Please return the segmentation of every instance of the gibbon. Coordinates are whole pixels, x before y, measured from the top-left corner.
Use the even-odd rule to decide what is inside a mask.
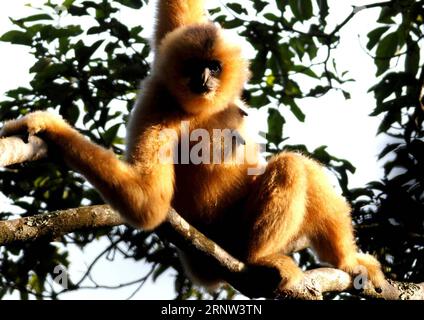
[[[111,152],[89,141],[58,116],[45,112],[33,112],[19,119],[6,122],[1,132],[2,136],[25,132],[40,135],[57,148],[70,167],[84,175],[110,205],[118,211],[130,225],[147,230],[153,229],[164,221],[171,206],[190,223],[237,258],[249,264],[275,268],[281,273],[281,288],[288,289],[302,279],[303,273],[289,255],[297,243],[306,239],[321,259],[351,274],[366,269],[367,276],[376,288],[381,288],[385,281],[379,262],[371,255],[359,253],[355,243],[349,205],[333,188],[320,164],[298,153],[283,152],[275,156],[266,164],[261,164],[258,149],[244,128],[244,114],[240,111],[242,90],[249,77],[248,61],[242,56],[241,47],[233,42],[221,28],[208,20],[202,0],[159,0],[157,22],[153,42],[155,54],[151,75],[145,81],[130,118],[127,129],[126,161],[121,161]],[[182,254],[186,271],[192,279],[206,285],[213,285],[220,281],[220,275],[211,271],[207,263],[194,255]],[[192,140],[184,141],[185,130],[193,133],[196,129],[213,137],[212,141],[203,144],[198,153],[204,161],[198,163],[190,159],[184,163],[181,159],[185,156],[180,150],[193,151],[196,146]],[[218,136],[214,133],[225,131],[237,132],[243,141],[225,143],[226,134]],[[167,153],[174,161],[162,161],[163,146],[168,146]],[[234,156],[240,148],[248,150],[242,158]],[[258,174],[249,174],[249,169],[263,168]],[[216,154],[226,159],[220,163],[214,162]],[[224,152],[229,145],[236,151]]]

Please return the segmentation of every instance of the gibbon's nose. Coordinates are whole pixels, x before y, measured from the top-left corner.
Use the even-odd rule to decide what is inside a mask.
[[[202,77],[201,75],[202,81],[202,86],[207,86],[207,83],[209,79],[210,75],[211,72],[209,68],[205,68],[202,73]]]
[[[209,81],[211,76],[211,72],[209,68],[205,67],[202,71],[198,72],[198,74],[191,79],[190,84],[190,89],[193,93],[198,94],[203,94],[207,93],[211,91],[211,89]]]

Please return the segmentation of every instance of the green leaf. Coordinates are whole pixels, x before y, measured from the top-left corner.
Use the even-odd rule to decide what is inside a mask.
[[[108,146],[112,145],[113,142],[117,135],[119,129],[122,124],[120,123],[118,123],[109,128],[103,135],[102,133],[102,137],[104,141],[106,146]]]
[[[76,123],[80,115],[80,111],[77,105],[73,103],[70,105],[64,106],[60,108],[60,113],[68,122],[69,123],[73,125]],[[71,98],[69,97],[66,100]]]
[[[387,132],[395,122],[400,122],[401,120],[401,114],[400,110],[392,110],[389,112],[387,112],[379,126],[378,129],[377,133],[379,134],[385,132]]]
[[[319,85],[314,88],[310,90],[310,91],[307,95],[307,96],[316,97],[321,96],[327,93],[331,88],[332,87],[327,86],[323,86]]]
[[[222,11],[220,7],[215,7],[217,8],[213,8],[208,10],[210,16],[214,15],[221,12]]]
[[[88,9],[84,7],[80,7],[73,5],[72,5],[68,8],[68,12],[73,16],[83,16],[88,14],[87,10]]]
[[[243,25],[244,23],[244,21],[240,19],[234,19],[230,21],[225,21],[222,23],[223,27],[227,29],[231,29],[239,27]]]
[[[273,143],[277,146],[282,140],[282,134],[283,126],[285,122],[285,120],[282,116],[278,110],[271,108],[268,111],[268,132],[267,136],[269,143]]]
[[[327,0],[317,0],[318,5],[319,9],[320,20],[322,24],[325,20],[329,13],[329,8]]]
[[[347,100],[351,99],[351,94],[348,92],[344,90],[342,90],[342,93],[345,99]]]
[[[368,36],[368,42],[366,46],[368,50],[370,50],[375,47],[376,43],[377,44],[381,37],[389,28],[388,26],[384,26],[375,29],[369,32],[367,36]]]
[[[310,19],[313,15],[313,8],[311,0],[289,0],[289,4],[292,12],[293,14],[298,20],[302,21]]]
[[[251,96],[248,102],[249,102],[250,107],[255,108],[260,108],[266,105],[270,102],[268,97],[266,94],[262,93],[259,95],[255,96]]]
[[[286,7],[289,3],[289,1],[287,0],[275,0],[277,7],[280,11],[281,12],[285,12],[286,8]]]
[[[103,42],[105,40],[99,40],[90,46],[85,46],[83,42],[80,40],[75,46],[75,56],[77,60],[80,67],[84,66],[89,62],[90,58]]]
[[[417,42],[412,41],[407,46],[408,50],[408,54],[406,54],[405,61],[405,72],[409,73],[414,76],[417,74],[419,67],[420,53],[420,49]]]
[[[247,10],[241,5],[238,3],[228,3],[227,6],[232,10],[238,14],[243,14],[241,13],[248,14]]]
[[[143,2],[140,0],[117,0],[115,1],[123,5],[134,9],[138,9],[142,7],[143,6]]]
[[[109,24],[110,31],[111,29],[111,34],[121,40],[127,41],[130,37],[130,32],[127,27],[127,26],[123,24],[116,19],[112,18]]]
[[[64,38],[73,37],[81,34],[83,31],[79,25],[70,25],[61,28],[50,25],[44,25],[40,31],[40,35],[43,40],[50,42],[57,39]]]
[[[72,6],[75,1],[76,0],[67,0],[63,1],[62,5],[66,8],[68,9]]]
[[[258,12],[256,13],[260,13],[268,4],[266,1],[260,0],[254,0],[253,3],[253,5],[254,9]],[[277,2],[278,4],[278,1]]]
[[[300,89],[298,85],[295,81],[291,80],[289,80],[285,83],[284,88],[284,94],[287,96],[292,97],[296,97],[300,95],[301,93]]]
[[[378,76],[385,72],[390,66],[390,62],[391,58],[395,55],[398,45],[398,32],[393,32],[388,34],[382,39],[378,45],[376,52],[377,58],[375,61],[377,68],[377,76]]]
[[[308,68],[302,65],[294,65],[291,69],[297,73],[301,73],[308,76],[312,78],[319,79],[320,77],[310,68]]]
[[[279,21],[281,18],[272,13],[268,13],[264,14],[264,16],[267,20],[274,21]]]
[[[398,148],[401,144],[399,143],[390,143],[382,150],[378,156],[379,161],[381,159],[385,156]]]
[[[302,111],[297,104],[294,99],[290,99],[287,104],[289,105],[290,109],[293,114],[300,122],[304,122],[306,117],[304,113]]]
[[[53,18],[49,15],[44,13],[42,14],[37,14],[29,16],[24,18],[18,19],[17,20],[11,19],[12,22],[16,24],[23,25],[23,23],[28,22],[30,22],[42,20],[53,20]]]
[[[51,59],[47,58],[41,58],[30,68],[29,72],[32,73],[37,73],[43,70],[51,63]]]
[[[12,30],[12,31],[7,32],[0,37],[0,41],[9,42],[13,44],[15,44],[31,46],[32,42],[32,36],[29,34],[25,32],[16,30]]]
[[[381,8],[380,14],[377,21],[378,23],[387,24],[393,24],[395,23],[393,19],[393,18],[397,13],[398,15],[398,11],[391,7],[387,6]]]

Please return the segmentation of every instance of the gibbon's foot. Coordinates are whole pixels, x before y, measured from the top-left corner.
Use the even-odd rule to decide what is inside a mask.
[[[298,285],[304,278],[304,274],[300,268],[296,264],[292,258],[288,256],[280,254],[272,254],[258,259],[253,263],[259,266],[274,268],[279,271],[281,281],[279,285],[279,290],[290,291],[294,287]]]
[[[353,278],[354,284],[354,288],[358,290],[362,290],[365,286],[368,280],[371,282],[376,292],[381,293],[383,288],[386,284],[386,280],[384,275],[381,270],[381,266],[377,259],[370,255],[366,254],[358,253],[355,258],[351,259],[340,264],[338,268],[350,274]]]
[[[0,137],[9,136],[17,134],[28,133],[32,135],[48,130],[53,130],[68,126],[64,119],[57,115],[44,111],[36,111],[25,116],[19,119],[7,121],[3,126],[0,132]]]

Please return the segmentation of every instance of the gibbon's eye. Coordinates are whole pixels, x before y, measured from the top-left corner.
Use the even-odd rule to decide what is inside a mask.
[[[220,61],[216,60],[211,60],[208,64],[207,66],[211,72],[215,75],[219,75],[220,74],[222,70],[222,66]]]

